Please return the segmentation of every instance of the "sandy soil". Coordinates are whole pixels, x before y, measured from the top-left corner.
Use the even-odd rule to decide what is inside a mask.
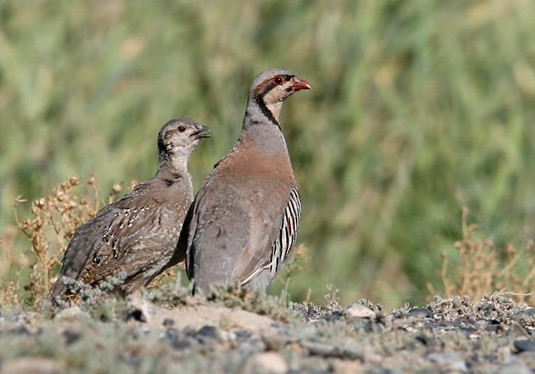
[[[380,306],[366,300],[360,300],[345,308],[334,301],[327,305],[293,304],[283,307],[253,299],[238,300],[233,307],[229,301],[189,301],[170,309],[144,302],[127,307],[111,304],[105,310],[100,306],[92,310],[71,307],[54,316],[48,309],[38,313],[16,310],[0,311],[0,373],[115,373],[426,373],[480,373],[525,374],[535,372],[535,308],[496,296],[473,301],[466,298],[438,299],[423,307],[403,306],[388,312],[383,311]]]

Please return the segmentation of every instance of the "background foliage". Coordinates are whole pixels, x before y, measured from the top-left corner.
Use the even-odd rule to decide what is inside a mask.
[[[321,296],[330,282],[337,287],[344,302],[365,296],[390,306],[405,300],[423,302],[426,283],[440,284],[441,252],[456,256],[455,241],[461,237],[461,206],[468,206],[483,235],[491,237],[500,249],[508,242],[521,246],[535,235],[535,139],[534,124],[535,74],[535,3],[528,0],[440,2],[424,1],[211,1],[7,1],[1,3],[0,58],[0,134],[1,230],[8,233],[13,223],[12,203],[18,194],[33,201],[73,175],[86,179],[95,173],[102,188],[109,190],[114,183],[146,179],[156,168],[156,134],[162,124],[172,117],[189,116],[212,127],[214,138],[198,147],[189,165],[197,187],[216,161],[228,152],[239,134],[248,89],[256,73],[275,66],[285,67],[311,82],[313,91],[297,94],[285,104],[281,118],[302,195],[305,213],[299,240],[309,251],[304,270],[294,272],[288,286],[293,297],[302,298],[310,287],[313,299]],[[13,241],[16,250],[24,251],[29,242]]]

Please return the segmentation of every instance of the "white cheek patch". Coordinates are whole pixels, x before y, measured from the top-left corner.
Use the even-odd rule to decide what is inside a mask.
[[[281,97],[280,93],[281,87],[275,87],[267,93],[264,97],[264,101],[267,106],[274,103],[281,102]]]

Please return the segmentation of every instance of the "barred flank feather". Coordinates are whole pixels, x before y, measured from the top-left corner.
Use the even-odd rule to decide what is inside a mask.
[[[297,189],[293,188],[290,193],[290,198],[284,211],[284,215],[281,229],[278,238],[273,245],[270,262],[270,271],[274,276],[288,255],[290,250],[295,242],[297,238],[301,213],[301,200]]]

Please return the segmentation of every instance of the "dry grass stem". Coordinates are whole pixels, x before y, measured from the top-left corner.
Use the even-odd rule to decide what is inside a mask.
[[[59,271],[62,258],[70,239],[78,226],[96,215],[99,209],[99,189],[96,183],[96,178],[92,175],[85,183],[84,187],[81,191],[79,178],[73,177],[53,188],[50,194],[32,201],[30,209],[27,213],[27,201],[18,195],[14,202],[14,214],[15,222],[19,230],[29,241],[31,247],[16,256],[7,249],[15,246],[4,245],[4,263],[9,265],[10,271],[2,271],[2,293],[12,295],[22,291],[27,291],[25,303],[34,306],[38,305],[47,298],[54,278]],[[122,189],[116,185],[112,189],[107,199],[111,203]],[[31,268],[29,276],[23,277],[23,269]]]
[[[441,278],[445,296],[450,298],[459,295],[468,295],[471,299],[476,300],[484,296],[493,294],[508,295],[520,302],[527,302],[533,304],[535,300],[535,293],[529,292],[535,285],[535,260],[533,256],[533,241],[531,240],[524,246],[520,248],[512,244],[507,244],[504,249],[497,248],[492,239],[478,237],[477,225],[468,223],[469,209],[463,206],[462,213],[462,226],[463,238],[454,244],[459,256],[458,260],[451,260],[446,253],[442,253]],[[429,284],[428,290],[433,294],[440,293]]]

